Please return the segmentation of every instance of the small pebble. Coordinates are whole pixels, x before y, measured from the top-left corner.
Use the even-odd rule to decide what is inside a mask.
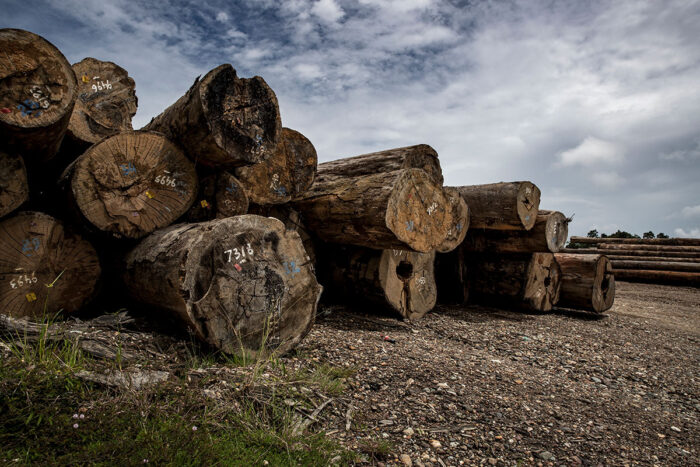
[[[402,463],[404,465],[408,467],[412,467],[413,463],[409,455],[405,454],[401,454],[400,456],[400,460]]]
[[[602,380],[596,377],[591,377],[591,380],[596,383],[602,383]]]
[[[554,455],[548,451],[544,451],[539,454],[540,458],[547,461],[552,460],[554,460]]]
[[[675,426],[671,426],[671,430],[678,432],[681,432],[681,429]]]
[[[403,430],[403,434],[407,436],[412,436],[414,434],[414,430],[410,427],[407,428]]]
[[[440,442],[441,441],[435,440],[430,440],[430,446],[434,448],[439,448],[442,446]]]

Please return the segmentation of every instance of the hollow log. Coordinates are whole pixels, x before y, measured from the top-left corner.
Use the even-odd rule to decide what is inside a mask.
[[[371,175],[345,178],[338,177],[326,182],[320,176],[294,205],[300,212],[309,230],[326,242],[362,246],[378,249],[404,249],[426,252],[433,250],[443,242],[452,223],[451,209],[443,191],[422,169],[404,169],[391,172],[383,172]]]
[[[4,217],[22,205],[29,198],[29,190],[27,178],[27,173],[22,156],[12,155],[0,151],[0,217]]]
[[[695,259],[700,258],[700,252],[696,253],[690,252],[653,251],[633,250],[613,250],[609,249],[587,248],[576,249],[572,248],[565,248],[559,251],[563,253],[588,254],[602,254],[610,257],[623,256],[648,257],[681,258],[691,258]]]
[[[368,248],[326,244],[321,257],[324,264],[318,267],[324,272],[322,276],[329,284],[324,284],[326,293],[333,299],[344,301],[350,300],[359,303],[370,302],[390,309],[405,319],[412,320],[420,319],[435,306],[437,295],[436,283],[434,276],[434,266],[435,253],[418,253],[401,250],[375,250]]]
[[[619,270],[615,270],[615,275],[617,280],[634,282],[639,282],[674,285],[682,285],[700,287],[700,273],[694,272],[665,271],[651,270],[644,270],[623,269]]]
[[[374,174],[381,172],[389,172],[402,169],[415,168],[423,169],[438,185],[443,186],[443,176],[437,152],[431,147],[425,144],[416,145],[386,150],[357,156],[344,158],[319,164],[318,169],[319,176],[328,177],[354,177]]]
[[[534,253],[530,255],[478,255],[470,256],[468,270],[470,296],[475,298],[475,301],[484,304],[507,304],[535,311],[550,311],[559,299],[561,280],[561,270],[552,253]]]
[[[259,205],[287,203],[308,189],[314,180],[316,174],[317,156],[314,146],[305,136],[294,130],[283,127],[279,143],[266,160],[251,166],[241,167],[235,170],[236,175],[247,190],[250,200]]]
[[[700,262],[678,262],[656,261],[639,261],[635,260],[631,261],[626,260],[622,261],[617,259],[611,259],[612,266],[614,267],[615,271],[626,269],[648,270],[671,271],[700,272]]]
[[[540,202],[540,189],[530,182],[524,181],[520,182],[504,182],[491,184],[456,187],[470,209],[471,215],[470,225],[471,229],[511,230],[530,230],[535,224]]]
[[[0,139],[3,150],[22,155],[28,165],[38,164],[51,158],[56,154],[66,131],[76,98],[77,83],[70,64],[58,49],[40,36],[20,29],[0,29],[0,48],[3,52],[0,56]]]
[[[152,132],[133,131],[121,133],[105,139],[93,146],[72,164],[63,175],[63,184],[70,203],[87,226],[115,237],[140,238],[160,228],[170,225],[190,208],[198,192],[198,180],[193,165],[180,150],[163,136]]]
[[[91,145],[106,137],[111,136],[120,132],[132,130],[132,119],[137,110],[137,98],[135,92],[135,83],[126,70],[112,62],[98,60],[94,58],[89,57],[71,66],[77,78],[77,98],[70,120],[64,144],[71,144],[75,149],[75,154],[81,154]]]
[[[317,282],[298,235],[288,229],[278,220],[254,215],[244,215],[195,224],[181,224],[157,231],[142,242],[126,256],[125,283],[132,297],[141,302],[165,310],[181,320],[200,340],[227,353],[256,355],[261,351],[274,350],[283,354],[298,344],[313,324],[318,300],[322,289]]]
[[[249,201],[245,188],[236,177],[224,171],[219,173],[200,178],[199,191],[196,200],[185,216],[189,222],[200,222],[220,218],[231,217],[248,213]]]
[[[440,253],[436,254],[435,263],[435,280],[437,287],[437,301],[441,304],[455,304],[459,305],[466,304],[469,298],[468,259],[466,255],[470,254],[461,246],[447,253]]]
[[[452,210],[453,221],[451,226],[444,241],[435,248],[438,253],[446,253],[452,251],[460,245],[464,240],[469,228],[470,222],[470,214],[468,205],[461,197],[456,189],[451,187],[445,187],[444,191]]]
[[[476,252],[519,253],[548,252],[556,253],[565,245],[568,234],[568,226],[569,220],[561,212],[540,210],[537,215],[535,225],[529,230],[506,230],[500,231],[480,229],[471,229],[468,233],[463,244],[465,249]]]
[[[8,316],[34,319],[50,317],[62,310],[67,313],[76,312],[93,297],[101,270],[97,254],[91,244],[76,234],[65,229],[61,222],[43,213],[23,212],[0,222],[0,312]]]
[[[638,244],[632,245],[622,244],[602,243],[598,244],[598,248],[604,250],[612,250],[625,251],[629,250],[640,251],[667,252],[700,253],[700,247],[696,246],[677,246],[655,245],[642,245]]]
[[[608,237],[604,238],[597,238],[572,236],[570,240],[572,243],[595,244],[603,243],[626,244],[635,245],[639,244],[644,245],[659,245],[682,246],[700,246],[700,239],[696,238],[655,238],[651,239],[627,238],[612,238]]]
[[[586,310],[597,313],[601,313],[611,308],[613,304],[615,295],[615,279],[612,265],[606,256],[598,255],[554,254],[555,258],[561,269],[561,288],[557,306],[561,307]]]
[[[231,64],[225,64],[213,69],[201,79],[197,79],[187,93],[142,129],[161,132],[182,147],[187,155],[194,161],[211,167],[228,168],[262,162],[272,154],[281,136],[281,122],[276,95],[263,79],[257,76],[249,79],[239,78]]]
[[[317,261],[316,248],[315,244],[319,242],[306,227],[299,212],[293,208],[289,204],[279,205],[262,205],[250,204],[249,213],[265,217],[271,217],[279,220],[284,224],[287,229],[295,232],[299,235],[307,255],[307,259],[314,269]]]

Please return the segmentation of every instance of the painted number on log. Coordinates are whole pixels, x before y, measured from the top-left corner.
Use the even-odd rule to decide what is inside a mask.
[[[107,82],[99,81],[91,86],[94,92],[105,90],[111,90],[112,88],[112,84],[107,80],[105,81]],[[96,80],[100,78],[99,77],[95,77],[92,79]]]
[[[159,175],[155,177],[155,182],[166,186],[175,187],[176,185],[177,180],[174,178],[172,178],[168,175]]]
[[[23,241],[22,246],[22,252],[26,257],[31,257],[33,252],[38,251],[40,247],[40,239],[36,237],[28,238]]]
[[[12,289],[22,288],[26,285],[30,285],[37,282],[37,279],[34,272],[32,272],[31,276],[24,274],[20,274],[16,277],[11,280],[10,283]]]
[[[437,203],[433,202],[427,209],[427,213],[430,215],[438,208]]]
[[[236,265],[245,263],[247,261],[246,257],[251,260],[254,254],[254,250],[252,248],[250,243],[247,243],[245,248],[243,247],[226,250],[223,252],[227,255],[227,262],[232,262],[233,258],[239,263]]]

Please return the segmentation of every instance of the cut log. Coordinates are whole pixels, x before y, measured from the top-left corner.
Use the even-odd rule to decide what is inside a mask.
[[[221,172],[200,179],[199,190],[196,201],[189,210],[186,216],[189,222],[200,222],[220,218],[231,217],[248,213],[249,200],[244,187],[239,180],[228,172]]]
[[[187,93],[161,114],[153,119],[144,129],[161,132],[182,147],[187,155],[197,163],[220,168],[228,168],[262,162],[272,154],[281,136],[281,122],[277,98],[272,90],[262,78],[257,76],[249,79],[238,78],[236,72],[230,64],[224,64],[212,70],[201,80],[197,79]]]
[[[561,270],[552,253],[534,253],[530,255],[474,255],[469,258],[468,272],[470,297],[475,297],[475,301],[484,304],[498,304],[503,303],[535,311],[549,311],[557,302],[559,298],[561,279]]]
[[[608,249],[586,248],[577,249],[569,248],[559,250],[564,253],[585,254],[602,254],[611,257],[619,256],[656,257],[661,256],[665,258],[700,258],[700,252],[696,253],[690,252],[675,252],[665,251],[661,252],[657,251],[629,250],[612,250]]]
[[[601,243],[597,248],[604,250],[611,250],[626,251],[630,250],[637,251],[669,252],[679,252],[700,253],[700,247],[694,246],[677,246],[655,245],[642,245],[638,244],[632,245],[623,244]]]
[[[326,245],[322,256],[324,263],[318,267],[324,271],[323,277],[330,283],[324,284],[327,295],[334,299],[344,301],[350,300],[356,302],[371,302],[390,309],[405,319],[416,320],[422,317],[435,306],[437,294],[434,272],[435,253],[418,253],[401,250],[375,250],[367,248],[336,245]]]
[[[262,205],[250,204],[249,213],[266,217],[271,217],[280,220],[285,226],[289,230],[296,232],[300,237],[307,254],[307,259],[315,269],[317,258],[315,244],[321,242],[311,234],[306,227],[299,212],[297,211],[288,204],[280,205]]]
[[[594,244],[604,243],[627,244],[635,245],[639,244],[646,245],[696,246],[700,246],[700,239],[696,238],[656,238],[650,239],[628,238],[612,238],[608,237],[604,238],[595,238],[574,236],[569,240],[573,243]]]
[[[615,280],[611,264],[607,257],[600,255],[555,254],[555,258],[561,269],[561,287],[559,299],[557,306],[567,308],[578,309],[601,313],[611,308],[614,302],[615,292]]]
[[[530,182],[524,181],[520,182],[504,182],[491,184],[456,187],[469,207],[471,214],[470,226],[472,230],[477,229],[508,230],[529,230],[534,226],[539,208],[540,196],[540,189]]]
[[[700,287],[700,273],[692,272],[642,270],[622,269],[620,270],[615,270],[615,275],[617,280],[635,282],[639,282],[674,285],[683,285]]]
[[[132,297],[143,303],[166,310],[181,320],[199,339],[227,353],[256,355],[261,351],[274,350],[283,354],[298,344],[313,324],[318,300],[322,289],[317,282],[298,235],[286,229],[279,220],[251,215],[244,215],[195,224],[181,224],[157,231],[139,244],[126,258],[125,283]]]
[[[404,169],[351,178],[340,177],[324,182],[320,176],[305,194],[293,205],[300,211],[309,230],[326,242],[362,246],[378,249],[404,249],[426,252],[433,250],[443,242],[452,223],[451,209],[443,191],[422,169]]]
[[[612,266],[614,267],[615,271],[626,269],[648,270],[671,271],[700,272],[700,262],[677,262],[655,261],[639,261],[635,260],[631,261],[626,260],[622,261],[617,259],[611,259]]]
[[[67,169],[63,176],[63,183],[70,202],[75,207],[84,223],[98,231],[109,233],[115,237],[140,238],[160,228],[170,225],[190,208],[198,192],[198,180],[193,165],[177,147],[159,133],[135,131],[122,133],[108,138],[93,146]]]
[[[64,229],[63,224],[48,215],[34,212],[24,212],[4,220],[0,224],[0,313],[13,317],[25,317],[36,319],[52,316],[62,310],[68,313],[76,312],[93,297],[101,270],[97,254],[92,245],[76,234]]]
[[[120,132],[132,130],[131,121],[137,110],[137,98],[135,92],[135,82],[128,74],[126,70],[112,62],[103,61],[88,57],[72,66],[77,79],[78,87],[78,96],[70,120],[66,136],[67,142],[76,148],[77,154],[84,152],[88,147],[106,137],[111,136]]]
[[[3,217],[15,210],[27,200],[29,196],[29,190],[27,178],[27,173],[22,156],[12,155],[0,151],[0,217]]]
[[[557,253],[565,244],[568,234],[568,226],[569,220],[559,211],[546,211],[540,210],[537,215],[535,224],[532,229],[525,231],[504,230],[500,231],[480,229],[470,229],[463,244],[468,251],[483,252],[518,253],[547,252]]]
[[[456,189],[451,187],[445,187],[444,190],[447,198],[452,209],[452,216],[453,218],[452,225],[448,231],[447,236],[443,242],[435,248],[438,253],[446,253],[451,251],[458,247],[464,240],[469,228],[470,222],[470,214],[468,205],[461,197]]]
[[[435,281],[437,285],[437,299],[439,304],[453,304],[462,305],[468,303],[469,295],[468,263],[466,255],[470,254],[463,247],[459,247],[450,252],[442,254],[437,254],[435,260]]]
[[[656,256],[634,256],[614,255],[610,255],[609,258],[612,262],[623,261],[648,262],[678,263],[691,263],[696,264],[700,263],[700,258],[691,258]]]
[[[425,144],[411,146],[386,150],[322,163],[318,165],[319,176],[330,177],[354,177],[375,174],[381,172],[389,172],[402,169],[415,168],[423,169],[438,185],[443,186],[443,176],[437,153],[433,148]]]
[[[16,29],[0,29],[0,75],[0,144],[5,151],[23,155],[28,166],[48,160],[56,154],[66,131],[76,98],[77,83],[69,62],[57,48],[41,37],[28,31]]]
[[[272,204],[282,204],[288,202],[307,190],[313,182],[316,174],[317,156],[315,149],[310,141],[302,134],[294,130],[283,128],[280,140],[277,146],[268,158],[264,161],[251,166],[241,167],[235,170],[236,175],[247,190],[251,202],[261,205]]]

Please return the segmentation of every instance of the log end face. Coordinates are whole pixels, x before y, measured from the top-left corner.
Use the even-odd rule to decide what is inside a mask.
[[[465,239],[469,226],[470,214],[468,205],[455,189],[447,187],[444,189],[452,211],[453,221],[445,239],[441,244],[437,246],[436,251],[440,253],[446,253],[451,251],[458,247]]]
[[[419,253],[402,250],[383,250],[379,263],[379,281],[387,301],[391,307],[395,310],[405,319],[412,321],[418,320],[434,308],[437,298],[437,289],[434,274],[434,268],[435,252]]]
[[[535,224],[539,208],[540,198],[540,191],[537,186],[530,182],[520,182],[516,202],[517,203],[516,208],[519,217],[525,230],[530,230]]]
[[[592,302],[593,312],[602,313],[613,307],[615,295],[615,279],[611,261],[605,256],[601,255],[596,264],[596,274],[594,282]]]
[[[524,302],[532,309],[538,311],[550,311],[558,301],[559,297],[561,282],[561,269],[551,253],[534,253],[528,267],[527,279],[523,296]]]
[[[25,165],[22,157],[15,155],[10,155],[0,151],[0,218],[5,216],[13,211],[23,204],[29,197],[29,190]]]
[[[568,237],[568,218],[560,212],[556,211],[548,214],[545,229],[545,233],[547,245],[550,252],[555,253],[559,252],[564,246]]]

